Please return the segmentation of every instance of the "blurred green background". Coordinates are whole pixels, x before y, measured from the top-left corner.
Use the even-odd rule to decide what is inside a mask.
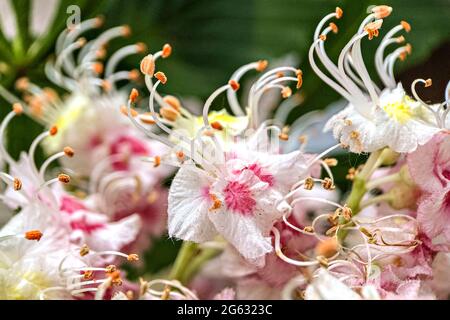
[[[297,109],[293,118],[310,110],[324,108],[339,97],[312,72],[307,61],[307,51],[312,41],[312,33],[319,20],[338,6],[344,10],[344,17],[336,22],[340,32],[329,37],[326,46],[332,58],[336,58],[341,49],[354,33],[359,24],[365,16],[369,5],[384,4],[394,7],[392,15],[384,21],[381,37],[393,26],[406,19],[411,25],[413,30],[404,36],[413,48],[412,55],[405,61],[396,63],[397,78],[403,82],[406,89],[415,77],[433,78],[433,88],[420,93],[433,102],[442,101],[445,86],[450,77],[450,0],[387,0],[383,3],[361,0],[228,0],[224,1],[198,0],[102,0],[95,1],[38,0],[11,0],[10,4],[16,13],[17,35],[14,39],[7,39],[5,32],[0,32],[0,83],[14,92],[14,82],[18,77],[27,76],[40,85],[47,84],[43,71],[43,63],[52,55],[55,39],[65,26],[68,15],[66,10],[69,5],[78,5],[81,9],[82,20],[101,14],[105,17],[106,27],[127,24],[131,26],[133,32],[131,38],[116,40],[111,44],[112,49],[134,42],[146,42],[150,52],[158,50],[165,43],[170,43],[174,50],[170,59],[162,61],[157,67],[168,75],[170,81],[163,89],[180,96],[194,96],[204,99],[216,88],[226,82],[234,70],[245,63],[261,59],[274,60],[290,54],[296,57],[304,74],[304,86],[301,91],[305,99],[303,105]],[[8,146],[13,156],[17,156],[43,128],[24,116],[8,131]],[[47,31],[35,38],[30,32],[32,9],[41,6],[41,12],[50,2],[56,9],[54,19]],[[157,250],[149,253],[148,260],[158,261],[159,265],[148,267],[154,271],[169,263],[175,254],[171,241],[160,241]],[[368,65],[372,66],[374,50],[380,39],[363,42],[363,54]],[[137,68],[141,57],[130,57],[123,64],[122,68]],[[337,173],[338,184],[342,189],[348,188],[344,171]],[[0,98],[0,118],[10,110],[10,105]],[[346,155],[344,161],[348,161],[348,167],[355,165],[361,157]],[[155,252],[166,252],[162,258],[155,259]],[[218,103],[225,105],[227,101],[218,99]]]

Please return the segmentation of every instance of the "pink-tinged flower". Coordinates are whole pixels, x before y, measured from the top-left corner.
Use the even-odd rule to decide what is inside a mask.
[[[370,285],[367,285],[360,288],[359,294],[351,288],[322,268],[305,290],[305,299],[308,300],[380,300],[378,293],[374,287]]]
[[[435,256],[432,264],[433,272],[433,278],[430,285],[433,289],[433,291],[439,299],[448,299],[450,292],[450,283],[448,280],[450,277],[450,253],[440,252]]]
[[[67,226],[57,212],[36,202],[27,206],[12,218],[0,231],[0,273],[0,280],[2,287],[0,294],[0,299],[39,299],[42,291],[48,288],[59,284],[58,264],[66,256],[70,249],[70,244]],[[69,298],[71,296],[60,292],[54,298]]]
[[[152,165],[140,162],[139,158],[129,164],[129,170],[114,171],[110,172],[108,169],[103,172],[96,170],[94,175],[92,175],[90,193],[89,197],[84,201],[91,210],[105,214],[109,220],[117,222],[135,214],[139,216],[141,223],[141,229],[135,240],[126,248],[140,252],[148,247],[152,237],[159,236],[167,230],[167,190],[163,187],[158,185],[163,172],[167,172],[167,170],[155,170]]]
[[[163,72],[154,73],[154,62],[160,57],[164,57],[164,50],[145,57],[141,64],[141,70],[145,75],[146,84],[150,91],[149,107],[151,112],[151,120],[168,136],[156,134],[154,130],[150,130],[142,124],[142,117],[133,110],[138,94],[136,90],[131,91],[127,108],[128,116],[135,126],[146,133],[149,137],[164,143],[172,149],[161,157],[149,157],[148,161],[157,166],[163,162],[181,167],[171,185],[168,202],[168,223],[169,235],[185,240],[197,242],[204,242],[220,235],[233,245],[243,257],[258,263],[266,253],[273,251],[269,233],[274,223],[293,209],[287,204],[286,197],[293,186],[315,172],[321,157],[314,157],[298,151],[284,154],[280,152],[280,142],[289,138],[287,129],[282,129],[259,118],[259,103],[263,94],[270,89],[280,89],[283,97],[288,98],[292,91],[280,84],[290,81],[295,81],[299,89],[303,80],[301,71],[291,67],[281,67],[270,70],[261,76],[250,89],[249,105],[251,110],[248,114],[250,134],[246,133],[228,132],[226,122],[230,116],[210,123],[209,109],[216,98],[222,93],[227,92],[228,99],[236,116],[244,114],[243,109],[238,102],[235,91],[239,89],[239,79],[248,71],[254,69],[262,71],[268,62],[262,61],[248,64],[237,70],[232,76],[229,82],[212,93],[205,103],[203,110],[203,126],[197,129],[195,135],[178,130],[177,125],[179,117],[187,117],[180,104],[171,97],[162,98],[156,89],[168,79]],[[155,109],[155,100],[160,106],[159,115]],[[335,146],[326,151],[331,151],[339,146]],[[154,84],[152,76],[157,80]]]
[[[236,295],[235,291],[231,288],[226,288],[214,296],[213,300],[234,300],[236,299]]]
[[[450,251],[450,133],[441,133],[437,135],[427,144],[408,156],[408,164],[412,178],[422,191],[422,195],[418,201],[417,218],[421,230],[431,241],[432,247],[436,250]]]
[[[105,251],[110,250],[117,251],[130,244],[136,239],[141,227],[141,221],[137,214],[130,215],[116,222],[110,220],[108,216],[102,213],[93,212],[86,207],[80,200],[68,195],[62,195],[60,209],[61,214],[66,215],[70,228],[70,237],[71,243],[80,246],[86,244],[95,251]]]
[[[186,240],[197,242],[204,242],[213,239],[216,235],[220,234],[228,241],[247,259],[256,259],[272,251],[272,247],[269,232],[274,222],[282,217],[291,208],[285,203],[282,191],[288,192],[290,186],[308,175],[308,162],[305,156],[299,152],[293,152],[285,155],[265,153],[260,151],[254,150],[248,145],[237,145],[235,150],[231,151],[223,164],[219,164],[213,171],[200,169],[189,163],[183,164],[172,183],[169,193],[169,235]],[[267,134],[261,130],[259,134]],[[246,149],[245,153],[241,149]]]

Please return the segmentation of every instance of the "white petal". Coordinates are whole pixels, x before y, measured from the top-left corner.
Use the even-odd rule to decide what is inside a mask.
[[[196,168],[189,164],[186,164],[181,167],[174,179],[169,190],[168,203],[168,228],[169,236],[189,241],[200,242],[211,240],[216,234],[214,227],[210,221],[207,214],[210,206],[209,202],[202,193],[208,186],[208,179]]]

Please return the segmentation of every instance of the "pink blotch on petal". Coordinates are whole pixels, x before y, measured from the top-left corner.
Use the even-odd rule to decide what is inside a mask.
[[[63,196],[61,200],[60,210],[66,212],[70,214],[77,211],[82,210],[86,210],[86,208],[82,202],[72,197],[67,196]]]
[[[225,203],[228,209],[239,213],[243,215],[252,215],[254,209],[256,205],[256,202],[251,193],[247,185],[240,183],[236,181],[231,181],[226,186],[223,191],[225,198]]]
[[[120,136],[111,144],[110,149],[110,153],[111,155],[128,153],[130,155],[144,155],[149,154],[149,151],[143,142],[140,140],[131,136]],[[117,162],[112,165],[115,170],[127,170],[128,166],[126,162]]]
[[[88,234],[90,234],[95,231],[99,229],[103,228],[106,226],[102,223],[92,223],[88,221],[85,215],[83,215],[80,219],[76,220],[70,222],[70,225],[73,230],[80,230]]]

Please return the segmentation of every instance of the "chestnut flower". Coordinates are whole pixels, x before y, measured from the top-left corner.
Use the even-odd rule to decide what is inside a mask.
[[[441,130],[441,124],[435,113],[440,111],[441,106],[428,106],[414,94],[415,100],[409,97],[405,92],[401,84],[396,83],[393,72],[395,62],[399,59],[403,60],[412,51],[409,44],[401,47],[384,57],[385,49],[390,45],[404,42],[403,36],[393,37],[401,30],[410,31],[410,25],[404,21],[390,30],[382,40],[376,52],[375,59],[376,70],[386,88],[378,88],[370,76],[365,66],[361,50],[361,42],[366,36],[370,40],[378,35],[384,18],[390,15],[392,8],[385,6],[376,6],[360,25],[357,32],[341,51],[337,64],[333,63],[326,54],[325,47],[325,40],[331,32],[338,33],[337,26],[332,22],[324,28],[326,22],[335,17],[339,19],[343,13],[340,9],[324,17],[317,26],[314,36],[314,41],[309,51],[309,59],[312,67],[319,77],[350,103],[346,108],[331,118],[325,127],[325,131],[332,130],[336,138],[351,151],[356,153],[376,151],[384,147],[388,147],[397,152],[411,152],[431,139],[434,134]],[[325,74],[317,65],[314,55],[315,53],[332,77]],[[419,79],[412,84],[413,93],[416,82],[424,82],[425,86],[429,86],[432,82]]]

